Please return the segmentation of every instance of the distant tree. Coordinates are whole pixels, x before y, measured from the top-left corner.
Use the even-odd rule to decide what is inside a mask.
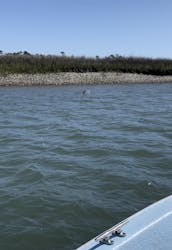
[[[114,59],[115,57],[112,53],[109,57],[110,59]]]
[[[3,53],[2,49],[1,51],[0,49],[0,55],[4,54]]]
[[[25,51],[22,53],[25,55],[31,55],[29,52]]]
[[[65,52],[62,51],[60,52],[62,56],[65,56]]]
[[[121,58],[123,57],[119,54],[115,54],[115,57],[117,58]]]
[[[22,55],[24,53],[21,51],[19,51],[14,53],[17,55]]]

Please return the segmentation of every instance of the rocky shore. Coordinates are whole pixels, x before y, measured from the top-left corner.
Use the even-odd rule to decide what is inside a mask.
[[[0,86],[35,86],[58,85],[56,86],[65,85],[83,85],[88,84],[86,85],[101,84],[111,84],[134,83],[163,83],[172,82],[172,76],[157,76],[140,74],[130,73],[126,73],[104,72],[96,72],[81,73],[70,72],[66,73],[57,73],[35,74],[14,74],[0,75]]]

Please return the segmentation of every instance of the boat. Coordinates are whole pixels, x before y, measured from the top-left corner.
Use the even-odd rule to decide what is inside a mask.
[[[124,250],[172,250],[172,195],[171,195],[151,205],[138,212],[117,224],[81,246],[76,250],[117,250],[115,249]]]

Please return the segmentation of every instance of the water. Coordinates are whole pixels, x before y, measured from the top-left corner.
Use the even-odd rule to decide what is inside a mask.
[[[170,194],[172,189],[172,84],[128,84],[124,85],[93,86],[89,88],[88,94],[82,96],[82,91],[88,87],[24,87],[0,88],[0,222],[1,234],[0,249],[5,250],[66,250],[73,249],[128,216],[151,203]]]

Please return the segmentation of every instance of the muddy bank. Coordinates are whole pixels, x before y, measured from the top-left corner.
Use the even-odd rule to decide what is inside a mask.
[[[123,73],[107,72],[102,72],[90,73],[92,72],[84,73],[78,73],[71,72],[67,73],[60,73],[38,74],[16,74],[0,75],[0,86],[33,86],[42,85],[40,86],[49,85],[82,85],[86,84],[90,85],[95,84],[105,84],[140,83],[163,83],[172,82],[172,76],[156,76],[140,74]]]

